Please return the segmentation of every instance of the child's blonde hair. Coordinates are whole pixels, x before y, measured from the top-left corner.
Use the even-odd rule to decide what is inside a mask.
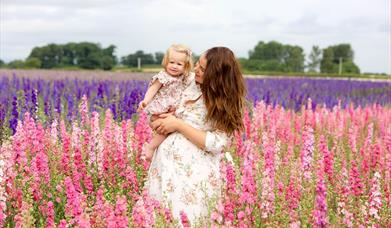
[[[174,51],[185,54],[186,56],[186,58],[184,68],[184,76],[188,76],[193,67],[192,53],[190,49],[184,45],[180,44],[172,44],[167,50],[164,56],[162,61],[162,65],[165,69],[169,62],[169,56],[172,50],[173,51]]]

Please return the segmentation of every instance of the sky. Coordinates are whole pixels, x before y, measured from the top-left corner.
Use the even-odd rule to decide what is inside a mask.
[[[362,72],[391,73],[391,0],[274,0],[270,1],[262,0],[66,0],[0,0],[0,59],[6,62],[17,59],[26,59],[33,47],[46,45],[50,43],[63,44],[70,42],[78,42],[87,41],[101,44],[103,48],[112,44],[117,47],[115,54],[120,57],[142,50],[147,53],[164,52],[172,43],[181,43],[190,47],[197,55],[214,46],[225,46],[231,48],[238,57],[248,58],[248,53],[260,41],[268,42],[274,40],[284,44],[298,45],[303,48],[307,57],[313,45],[317,45],[321,48],[341,43],[350,43],[354,51],[354,61],[360,68]]]

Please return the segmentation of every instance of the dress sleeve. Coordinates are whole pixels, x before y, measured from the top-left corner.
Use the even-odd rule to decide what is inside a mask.
[[[219,130],[215,130],[213,131],[207,131],[206,133],[205,146],[205,150],[214,154],[218,154],[222,152],[225,147],[228,146],[229,138],[225,132]]]
[[[170,79],[166,72],[162,71],[159,72],[159,73],[153,76],[151,81],[150,82],[149,86],[150,86],[157,80],[164,86],[166,86],[170,81]]]

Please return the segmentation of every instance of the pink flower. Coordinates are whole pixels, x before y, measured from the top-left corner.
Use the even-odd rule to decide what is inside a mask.
[[[125,228],[129,226],[129,223],[127,213],[127,204],[126,199],[123,195],[122,197],[117,197],[117,202],[114,210],[112,211],[111,212],[107,220],[107,227],[117,228],[121,228],[121,227]]]
[[[234,134],[235,137],[236,147],[235,151],[237,156],[240,157],[242,157],[244,153],[243,144],[243,136],[241,132],[237,131]]]
[[[66,130],[65,123],[63,120],[60,123],[61,134],[62,142],[63,142],[62,147],[62,155],[60,163],[60,169],[63,173],[68,174],[70,171],[70,162],[71,144],[71,140],[69,135]]]
[[[358,153],[357,152],[357,137],[358,131],[357,126],[353,124],[349,129],[349,135],[348,133],[349,139],[349,144],[351,149],[354,154]]]
[[[88,100],[86,95],[84,94],[82,97],[82,102],[81,102],[79,107],[79,111],[81,115],[81,126],[83,127],[89,125],[89,121],[88,110]]]
[[[245,216],[245,212],[243,211],[239,211],[237,215],[238,219],[240,220],[244,218]]]
[[[362,182],[360,176],[357,166],[356,161],[352,159],[351,163],[351,167],[349,175],[349,183],[351,191],[351,194],[355,195],[353,196],[358,196],[362,194],[363,192],[363,187],[364,187]]]
[[[245,108],[244,111],[243,116],[243,120],[245,128],[245,136],[247,140],[251,138],[251,120],[250,115],[247,108]]]
[[[323,135],[320,138],[319,145],[319,149],[320,151],[323,155],[323,159],[324,165],[323,163],[324,171],[328,176],[328,180],[332,183],[333,183],[333,173],[334,171],[333,166],[334,160],[332,152],[328,150],[325,138]]]
[[[254,205],[255,203],[257,194],[256,189],[255,179],[254,162],[252,154],[253,146],[255,146],[251,143],[249,142],[245,144],[245,157],[244,162],[241,168],[242,172],[242,185],[241,194],[239,199],[239,203],[242,204],[247,204]]]
[[[95,112],[92,112],[91,123],[91,137],[90,141],[91,145],[89,153],[89,157],[88,164],[91,166],[96,165],[99,177],[102,178],[103,174],[103,151],[104,147],[103,142],[103,138],[100,127],[99,120],[99,113]]]
[[[72,218],[71,223],[75,225],[79,225],[81,227],[89,227],[89,223],[88,220],[87,215],[84,214],[84,209],[86,206],[85,200],[86,200],[84,196],[77,191],[76,192],[75,186],[72,181],[70,177],[66,177],[64,181],[64,183],[66,190],[67,204],[66,202],[65,213],[66,215]]]
[[[326,187],[324,182],[323,177],[319,177],[318,183],[316,189],[315,209],[313,213],[315,220],[315,224],[313,224],[317,227],[327,227],[328,223],[327,215],[327,211],[326,192]]]
[[[234,221],[234,217],[235,203],[234,204],[233,200],[226,200],[225,204],[224,205],[224,220],[227,222],[232,222]]]
[[[149,227],[155,224],[156,214],[157,212],[161,211],[165,213],[163,216],[164,218],[168,218],[171,220],[165,222],[170,223],[171,221],[172,216],[167,214],[167,210],[161,210],[161,207],[159,202],[149,196],[147,191],[144,191],[142,197],[139,198],[133,208],[132,215],[133,223],[138,227]]]
[[[58,225],[58,228],[67,228],[67,221],[64,219],[62,219]]]
[[[47,210],[48,210],[46,222],[46,227],[55,227],[54,218],[55,218],[55,214],[53,202],[49,201],[47,204]]]
[[[227,190],[226,188],[227,193],[236,193],[236,184],[235,171],[232,165],[232,164],[227,163],[225,167],[226,167],[226,180]]]
[[[375,173],[372,180],[371,181],[371,187],[369,195],[369,215],[379,221],[380,220],[379,213],[380,210],[382,206],[382,201],[380,189],[380,176],[379,172],[375,172]]]
[[[263,131],[262,141],[262,145],[264,153],[264,157],[265,161],[262,180],[261,204],[262,218],[266,218],[270,216],[274,211],[274,204],[275,196],[274,192],[275,184],[275,153],[276,149],[273,144],[272,137],[273,133],[269,134]]]
[[[218,222],[216,223],[221,224],[223,219],[221,215],[221,214],[218,213],[214,211],[214,212],[211,213],[211,218],[212,220]]]
[[[185,212],[183,211],[180,212],[180,217],[182,225],[186,228],[187,228],[191,227],[190,222]]]
[[[303,139],[304,143],[303,147],[301,151],[301,162],[303,173],[304,171],[303,175],[306,180],[309,180],[311,177],[311,165],[313,158],[314,147],[315,141],[313,133],[313,129],[309,126],[305,126],[305,130],[303,133]]]

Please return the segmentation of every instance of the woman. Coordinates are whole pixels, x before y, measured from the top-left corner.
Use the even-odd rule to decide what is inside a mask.
[[[243,129],[242,114],[245,96],[245,86],[238,62],[230,49],[223,47],[214,47],[204,53],[195,67],[195,77],[191,79],[189,85],[183,93],[180,107],[176,111],[176,116],[169,114],[163,114],[150,125],[160,134],[170,134],[158,148],[152,160],[145,186],[151,196],[171,208],[175,218],[179,218],[180,212],[184,211],[191,221],[205,217],[208,213],[207,201],[220,195],[221,185],[219,165],[222,151],[227,146],[231,135],[234,131]]]

